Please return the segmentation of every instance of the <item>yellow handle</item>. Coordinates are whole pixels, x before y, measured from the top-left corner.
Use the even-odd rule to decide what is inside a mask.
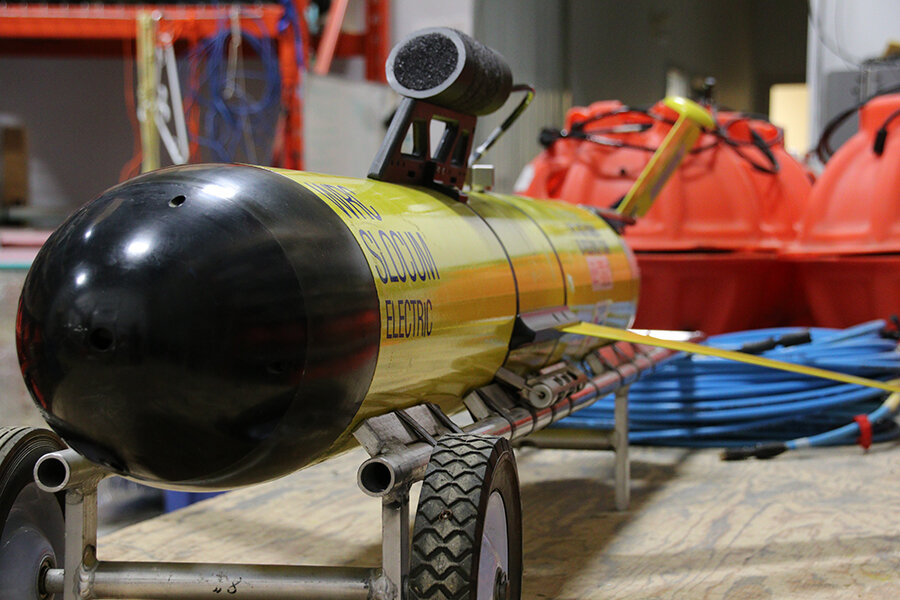
[[[695,102],[683,97],[677,96],[669,96],[662,101],[666,106],[679,114],[681,118],[686,118],[703,128],[711,129],[715,127],[715,121],[707,109]]]
[[[661,339],[636,333],[631,331],[582,322],[578,324],[561,328],[563,332],[595,337],[605,339],[666,348],[672,350],[709,356],[785,371],[826,379],[880,389],[891,392],[900,392],[900,385],[894,382],[887,383],[837,372],[780,361],[739,352],[720,349],[688,342]]]
[[[646,214],[666,182],[693,146],[700,134],[702,128],[713,128],[715,121],[706,109],[690,100],[674,96],[665,98],[664,104],[679,114],[679,118],[618,207],[618,212],[629,217],[640,217]]]

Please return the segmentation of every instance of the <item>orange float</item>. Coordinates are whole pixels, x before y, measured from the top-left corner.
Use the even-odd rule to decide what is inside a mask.
[[[832,157],[813,188],[808,207],[799,223],[797,239],[786,248],[784,255],[795,263],[799,282],[804,292],[812,323],[823,326],[844,327],[870,319],[887,317],[900,311],[900,203],[896,202],[900,193],[900,94],[879,96],[862,106],[859,112],[859,129]]]
[[[642,292],[635,325],[640,327],[698,329],[711,333],[785,324],[791,320],[781,300],[792,295],[790,267],[779,261],[776,250],[796,236],[796,222],[804,209],[812,183],[805,169],[785,151],[780,129],[766,121],[734,112],[721,112],[717,115],[718,131],[705,133],[661,192],[650,211],[625,233],[625,238],[636,253],[642,273]],[[613,205],[626,193],[674,122],[675,115],[660,102],[647,111],[632,109],[613,99],[569,110],[562,132],[544,133],[546,149],[530,163],[517,186],[520,193],[605,208]]]

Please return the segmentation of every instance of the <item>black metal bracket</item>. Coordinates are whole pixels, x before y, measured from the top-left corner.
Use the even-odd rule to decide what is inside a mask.
[[[526,344],[548,340],[557,339],[562,336],[561,327],[578,324],[581,320],[566,306],[559,306],[517,315],[509,348],[514,349]]]
[[[382,144],[370,168],[368,177],[376,180],[409,185],[423,185],[465,201],[459,192],[465,183],[477,117],[468,115],[412,98],[403,98],[392,120]],[[445,124],[444,133],[432,153],[431,148],[430,129],[432,121],[439,121]],[[412,149],[404,149],[403,144],[411,136]]]
[[[421,440],[426,442],[432,446],[436,446],[436,438],[433,436],[409,414],[403,409],[399,409],[393,412],[409,431]]]

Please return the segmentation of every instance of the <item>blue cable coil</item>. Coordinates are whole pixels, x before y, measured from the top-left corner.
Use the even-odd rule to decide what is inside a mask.
[[[217,33],[199,42],[189,55],[190,80],[193,84],[190,89],[189,101],[199,105],[202,115],[201,133],[196,141],[210,152],[210,158],[217,162],[265,162],[273,140],[280,108],[281,82],[278,60],[270,39],[259,37],[241,30],[241,43],[249,48],[255,56],[262,71],[246,70],[241,74],[244,81],[257,94],[255,98],[242,88],[234,89],[230,97],[226,97],[225,91],[229,84],[228,56],[232,35],[229,24],[223,20]],[[302,55],[297,55],[298,62],[303,59]]]
[[[900,438],[900,429],[893,418],[893,411],[883,404],[887,394],[880,390],[697,355],[678,357],[654,370],[631,386],[629,394],[629,441],[634,444],[731,448],[724,458],[769,457],[798,447],[854,444],[860,436],[860,425],[854,420],[857,415],[866,415],[872,429],[872,442]],[[708,338],[707,345],[732,350],[768,349],[758,353],[764,357],[885,381],[900,377],[900,358],[896,340],[882,335],[886,325],[880,319],[843,330],[819,328],[778,328],[729,333]],[[613,426],[614,396],[607,396],[556,424],[561,427],[611,430]]]

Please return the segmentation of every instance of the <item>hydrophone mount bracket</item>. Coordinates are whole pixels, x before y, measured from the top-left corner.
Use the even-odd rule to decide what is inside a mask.
[[[502,106],[512,90],[512,76],[509,67],[501,55],[459,31],[448,28],[431,28],[416,32],[396,45],[391,52],[386,63],[386,74],[389,85],[403,97],[368,173],[369,178],[381,181],[430,187],[465,201],[460,192],[466,182],[477,117],[493,112]],[[444,127],[440,139],[432,143],[432,126],[436,121]]]

